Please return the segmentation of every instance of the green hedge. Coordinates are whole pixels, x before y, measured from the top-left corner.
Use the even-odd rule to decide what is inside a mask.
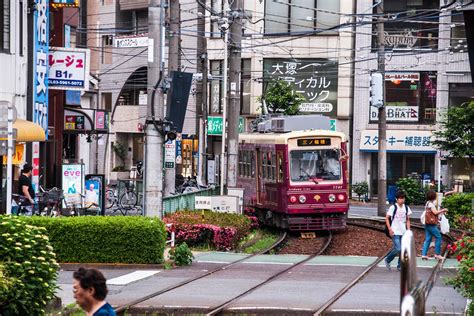
[[[56,253],[58,262],[97,263],[130,263],[151,264],[162,263],[166,237],[166,231],[164,223],[160,220],[142,217],[132,217],[110,216],[106,217],[94,216],[85,216],[81,217],[65,217],[59,218],[37,217],[21,217],[22,220],[33,225],[45,227],[51,243]]]
[[[472,213],[472,209],[474,198],[474,193],[456,193],[452,195],[443,198],[442,207],[448,209],[446,215],[450,221],[451,227],[461,229],[470,230],[474,229],[474,225]]]

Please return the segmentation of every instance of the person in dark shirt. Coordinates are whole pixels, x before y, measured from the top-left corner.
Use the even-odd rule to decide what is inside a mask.
[[[21,174],[19,178],[19,194],[25,197],[31,206],[32,205],[34,204],[35,192],[33,188],[32,183],[30,178],[32,174],[32,169],[31,165],[27,164],[22,168]]]
[[[74,280],[73,287],[73,291],[76,302],[86,313],[87,316],[117,316],[111,305],[105,301],[106,296],[108,292],[104,275],[98,269],[88,269],[80,267],[73,275]]]

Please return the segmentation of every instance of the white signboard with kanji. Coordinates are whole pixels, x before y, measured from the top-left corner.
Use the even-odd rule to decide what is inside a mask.
[[[431,131],[409,130],[387,130],[386,141],[386,147],[388,152],[412,152],[435,153],[438,151],[433,146],[431,142],[434,137]],[[378,151],[378,130],[365,130],[361,132],[360,147],[360,151],[365,151],[374,152]]]
[[[90,51],[87,49],[65,48],[59,48],[51,47],[49,54],[49,76],[48,78],[49,88],[61,90],[89,90],[89,69]]]

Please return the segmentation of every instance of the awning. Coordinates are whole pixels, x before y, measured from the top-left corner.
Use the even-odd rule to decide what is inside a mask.
[[[15,139],[16,142],[28,142],[45,141],[46,137],[45,136],[45,132],[41,126],[33,122],[21,119],[17,119],[13,124],[13,128],[17,130],[17,135]]]

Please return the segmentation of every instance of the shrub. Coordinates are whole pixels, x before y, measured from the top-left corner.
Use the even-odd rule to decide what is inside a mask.
[[[446,214],[453,228],[457,228],[461,229],[472,230],[474,229],[473,225],[472,216],[472,208],[474,197],[474,193],[457,193],[450,196],[444,198],[442,203],[443,207],[448,209],[448,212]]]
[[[465,297],[471,300],[468,310],[467,315],[474,315],[474,243],[473,237],[465,237],[457,241],[453,246],[449,246],[451,252],[455,254],[459,264],[458,272],[456,276],[448,280],[447,283],[453,285],[458,292]]]
[[[400,178],[396,183],[397,186],[399,190],[403,190],[406,194],[406,198],[405,203],[408,204],[424,204],[425,198],[424,191],[417,180],[410,178]]]
[[[194,257],[191,251],[185,241],[178,246],[170,251],[170,258],[174,261],[176,265],[180,266],[187,265],[191,264]]]
[[[22,220],[46,228],[52,244],[57,253],[57,257],[59,262],[100,263],[141,263],[146,264],[163,262],[163,256],[165,245],[166,232],[163,222],[157,219],[141,217],[128,217],[110,216],[106,217],[96,216],[84,216],[82,217],[64,217],[58,218],[36,217],[23,217]]]
[[[188,245],[196,246],[201,245],[208,245],[220,250],[228,250],[234,248],[238,241],[247,235],[251,228],[251,220],[245,216],[227,213],[217,213],[209,211],[195,212],[197,211],[179,211],[164,218],[165,223],[173,223],[176,233],[176,240],[179,242],[187,242]]]
[[[54,252],[44,228],[29,225],[16,218],[8,216],[0,216],[0,315],[39,315],[44,314],[46,305],[54,296],[56,288],[57,270],[59,266],[56,261]]]
[[[352,185],[352,191],[356,194],[358,195],[358,200],[360,201],[361,196],[367,196],[369,190],[368,183],[365,181],[361,182],[359,182]]]

